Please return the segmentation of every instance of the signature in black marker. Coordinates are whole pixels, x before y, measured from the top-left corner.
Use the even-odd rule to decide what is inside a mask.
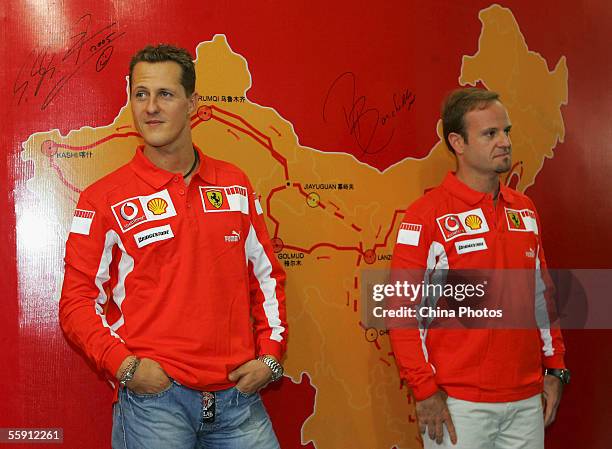
[[[45,109],[74,75],[92,59],[97,56],[95,70],[99,72],[104,69],[110,60],[114,49],[113,42],[123,36],[126,32],[119,32],[116,21],[90,33],[92,14],[85,14],[76,21],[74,26],[78,31],[70,37],[69,47],[64,54],[51,54],[47,48],[41,48],[32,50],[21,67],[13,86],[13,97],[17,99],[17,106],[31,97],[42,98],[41,110]]]
[[[339,86],[344,85],[349,87],[349,94],[342,106],[345,121],[348,130],[363,154],[375,154],[384,150],[390,143],[394,134],[394,128],[389,132],[388,138],[375,146],[373,145],[381,140],[379,139],[375,140],[381,119],[380,113],[378,109],[367,106],[367,98],[363,95],[358,96],[356,88],[356,75],[352,72],[344,72],[334,80],[329,89],[325,98],[323,106],[323,121],[327,122],[326,112],[331,99],[341,95]]]
[[[406,89],[401,95],[393,94],[393,107],[391,111],[383,115],[381,121],[381,125],[385,126],[389,120],[393,119],[403,110],[411,110],[412,106],[416,100],[416,96],[414,94],[410,89]]]

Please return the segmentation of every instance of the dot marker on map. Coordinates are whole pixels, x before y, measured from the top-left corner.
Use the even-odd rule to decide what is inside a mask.
[[[211,106],[203,105],[198,108],[197,114],[199,118],[203,121],[207,121],[211,119],[213,115]]]
[[[41,152],[47,156],[52,156],[56,154],[57,152],[57,148],[55,142],[54,142],[50,140],[45,140],[41,145]]]
[[[272,238],[271,241],[274,253],[279,253],[284,247],[284,243],[281,238],[276,237],[274,238]]]
[[[313,208],[318,206],[320,201],[320,199],[319,195],[315,192],[312,192],[308,194],[307,198],[307,202],[308,206]]]
[[[373,249],[369,249],[364,252],[364,261],[368,264],[373,264],[376,260],[376,254],[374,250]]]
[[[365,337],[368,342],[375,342],[378,337],[378,331],[374,328],[369,328],[365,330]]]

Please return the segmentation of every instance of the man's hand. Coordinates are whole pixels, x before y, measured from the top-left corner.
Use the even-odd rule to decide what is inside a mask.
[[[544,422],[545,428],[555,420],[557,411],[561,398],[563,390],[563,384],[558,377],[551,375],[545,375],[543,389],[542,398],[544,410]]]
[[[140,363],[134,374],[134,377],[126,385],[129,389],[138,394],[155,394],[167,389],[171,382],[169,378],[162,368],[160,364],[151,359],[143,358]],[[127,358],[122,364],[119,370],[118,374],[123,372],[122,368],[127,367],[131,358]]]
[[[228,375],[228,379],[233,382],[236,382],[236,388],[241,392],[247,394],[252,394],[264,387],[271,381],[272,375],[271,369],[262,361],[255,359],[245,363],[237,368]]]
[[[452,444],[457,444],[457,439],[456,432],[446,402],[447,396],[443,391],[439,391],[425,400],[416,402],[416,411],[419,425],[419,429],[422,435],[428,432],[430,440],[435,440],[438,444],[442,443],[444,434],[442,425],[446,424]]]

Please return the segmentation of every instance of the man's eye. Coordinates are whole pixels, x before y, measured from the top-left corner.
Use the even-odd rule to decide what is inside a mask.
[[[160,91],[160,96],[165,97],[169,97],[173,95],[169,92],[163,91],[161,93]]]
[[[140,92],[136,92],[135,95],[136,98],[143,98],[145,96],[145,92],[139,91]]]

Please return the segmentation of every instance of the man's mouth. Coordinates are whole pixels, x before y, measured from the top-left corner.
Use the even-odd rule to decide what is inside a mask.
[[[157,120],[149,120],[144,123],[151,126],[154,125],[158,125],[164,123],[163,121]]]
[[[506,157],[510,157],[510,154],[512,153],[507,152],[505,153],[501,153],[493,156],[494,160],[496,158]]]

